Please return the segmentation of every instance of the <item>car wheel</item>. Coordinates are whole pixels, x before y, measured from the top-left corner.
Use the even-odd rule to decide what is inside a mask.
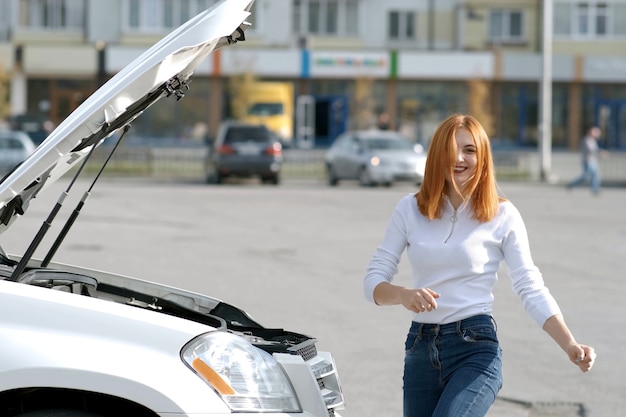
[[[261,178],[262,183],[277,185],[280,183],[280,178],[279,174],[277,174],[270,176]]]
[[[328,185],[331,186],[337,186],[339,182],[339,180],[333,169],[332,165],[328,164],[327,167],[327,173]]]
[[[373,183],[366,167],[362,167],[359,172],[359,183],[361,186],[368,187],[373,185]]]
[[[51,409],[47,410],[40,410],[32,411],[17,415],[19,417],[101,417],[101,415],[93,413],[80,410],[62,409]]]
[[[213,173],[208,175],[207,182],[210,184],[219,184],[223,183],[223,176],[218,173],[217,171]]]

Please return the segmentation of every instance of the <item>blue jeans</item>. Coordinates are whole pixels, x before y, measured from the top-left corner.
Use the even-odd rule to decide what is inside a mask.
[[[587,182],[589,182],[591,187],[592,192],[596,194],[600,191],[601,179],[600,168],[598,163],[594,162],[583,162],[583,171],[581,175],[577,178],[572,181],[568,184],[568,188],[571,188],[582,185]]]
[[[502,386],[502,372],[501,349],[497,338],[495,322],[490,315],[478,315],[460,321],[442,325],[412,322],[405,344],[404,385],[404,417],[473,417],[484,416],[495,400],[498,393]]]

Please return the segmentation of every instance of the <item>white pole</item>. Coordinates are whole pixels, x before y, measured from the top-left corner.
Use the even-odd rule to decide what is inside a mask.
[[[541,166],[541,179],[548,182],[550,178],[551,164],[552,132],[551,126],[552,122],[552,43],[553,21],[553,4],[552,0],[543,0],[543,7],[542,53],[542,74],[540,86],[539,119],[539,139]]]

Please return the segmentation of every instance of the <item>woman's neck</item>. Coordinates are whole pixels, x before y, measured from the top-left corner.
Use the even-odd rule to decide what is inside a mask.
[[[456,209],[465,201],[462,195],[458,193],[456,189],[455,188],[451,186],[447,186],[446,189],[445,193],[453,207]]]

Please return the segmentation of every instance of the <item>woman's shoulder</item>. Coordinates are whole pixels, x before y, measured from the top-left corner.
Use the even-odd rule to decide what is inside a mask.
[[[499,204],[499,209],[498,216],[504,219],[517,219],[522,217],[518,209],[510,200],[502,199]]]
[[[417,205],[416,194],[414,193],[409,193],[400,198],[396,205],[396,210],[399,210],[404,212],[406,211],[410,211],[414,209],[417,209]]]
[[[409,206],[416,206],[417,204],[417,194],[413,192],[414,193],[409,193],[400,198],[399,202],[398,200],[398,205]]]

